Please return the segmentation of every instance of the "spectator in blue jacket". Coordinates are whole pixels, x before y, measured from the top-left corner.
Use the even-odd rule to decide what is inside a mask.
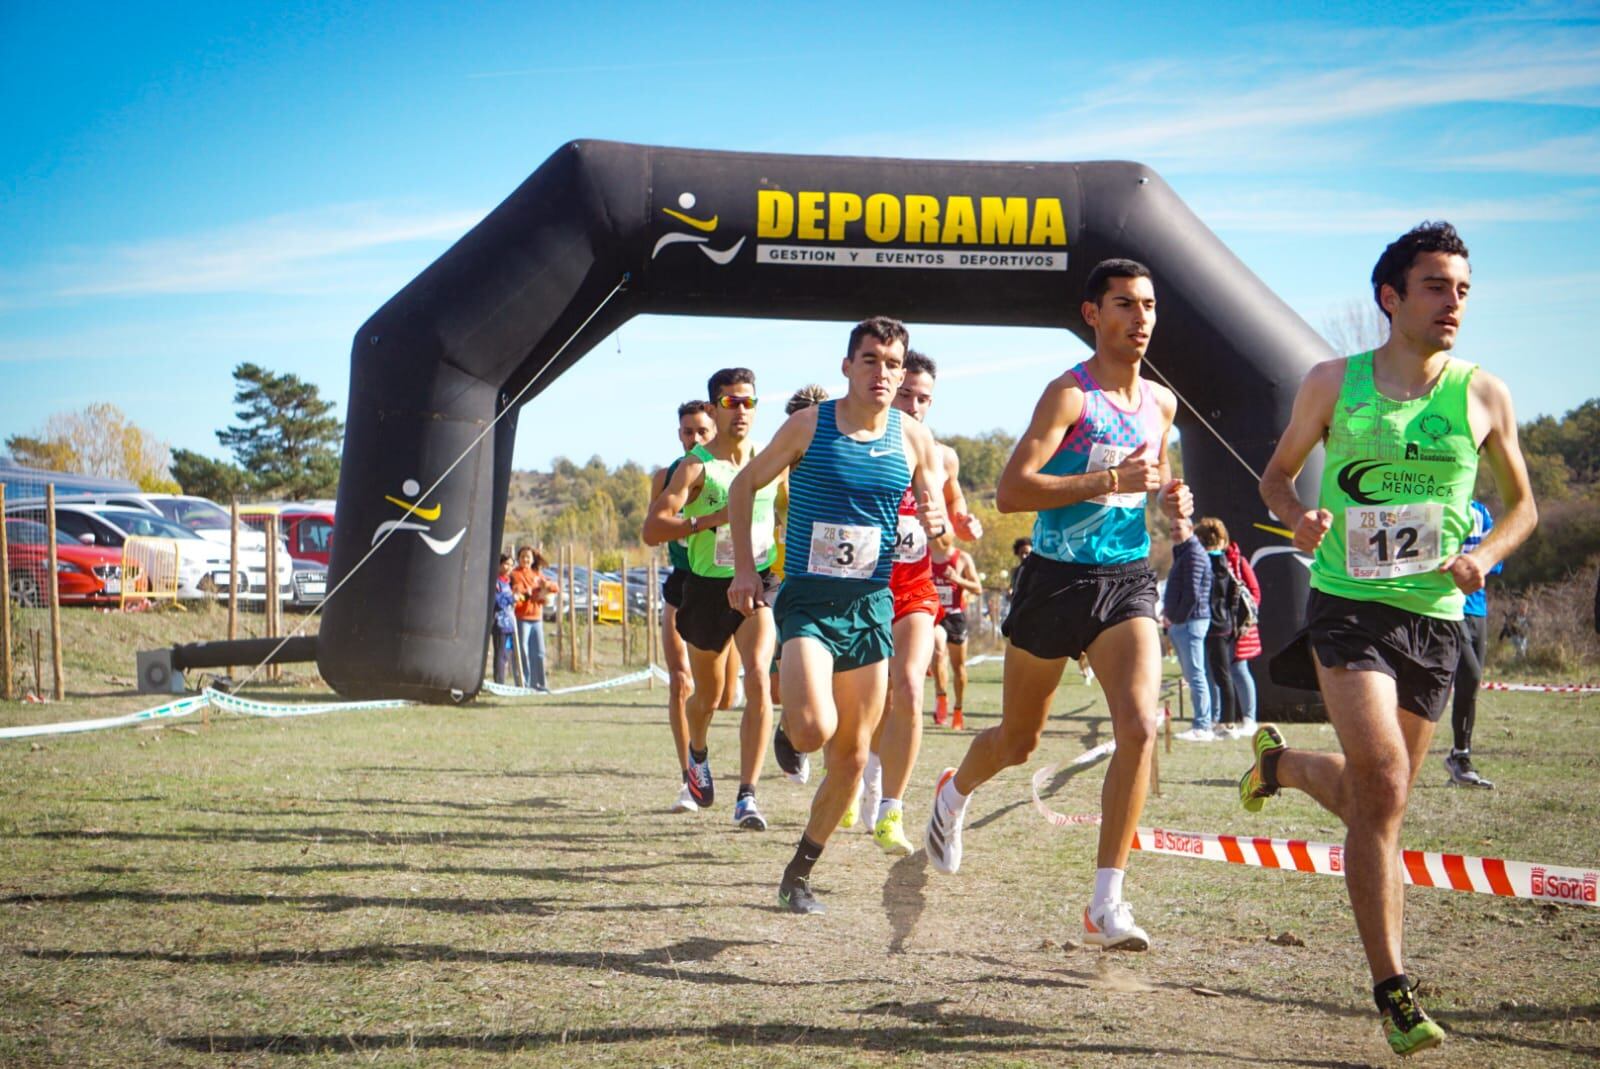
[[[1212,568],[1209,556],[1195,536],[1192,521],[1179,518],[1171,526],[1172,565],[1167,578],[1163,602],[1163,616],[1192,699],[1193,719],[1191,728],[1177,736],[1187,741],[1214,741],[1210,684],[1206,672],[1205,641],[1210,627]]]
[[[494,656],[494,679],[497,684],[506,684],[508,671],[512,664],[516,645],[516,620],[514,610],[515,601],[510,578],[513,565],[512,556],[502,553],[499,560],[499,571],[495,581],[494,602],[494,617],[492,633]]]

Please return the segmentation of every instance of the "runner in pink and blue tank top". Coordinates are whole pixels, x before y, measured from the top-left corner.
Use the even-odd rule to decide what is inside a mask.
[[[1082,362],[1070,371],[1083,393],[1083,414],[1040,471],[1048,475],[1077,475],[1114,468],[1133,455],[1156,457],[1167,425],[1154,390],[1142,382],[1138,406],[1132,412],[1121,407],[1105,393]],[[1105,494],[1084,501],[1038,512],[1033,534],[1034,552],[1062,563],[1123,564],[1148,557],[1150,544],[1145,515],[1146,491],[1139,489],[1131,492]]]

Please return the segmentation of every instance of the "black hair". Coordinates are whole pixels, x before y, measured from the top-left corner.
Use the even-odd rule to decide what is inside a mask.
[[[754,388],[756,380],[754,372],[747,368],[735,367],[721,369],[713,374],[708,381],[708,391],[709,403],[713,405],[718,401],[722,388],[738,384],[749,384]]]
[[[904,367],[906,374],[925,373],[931,378],[937,378],[937,368],[935,363],[930,357],[919,351],[908,351],[905,358]]]
[[[1110,281],[1115,278],[1151,278],[1151,272],[1143,263],[1129,259],[1112,258],[1101,261],[1092,269],[1085,283],[1083,300],[1098,306],[1101,300],[1109,289]]]
[[[1013,543],[1012,549],[1013,555],[1020,555],[1021,550],[1025,547],[1031,549],[1033,544],[1031,538],[1026,536],[1017,538]]]
[[[816,383],[799,388],[790,398],[785,405],[785,415],[792,415],[801,410],[818,405],[829,398],[826,388]]]
[[[909,349],[909,332],[901,321],[885,316],[874,316],[860,322],[851,331],[847,347],[847,359],[852,359],[862,338],[870,336],[887,345],[899,341],[904,348]]]
[[[1383,286],[1388,285],[1403,299],[1406,295],[1406,275],[1419,255],[1435,252],[1469,258],[1468,249],[1453,225],[1444,221],[1424,221],[1387,246],[1374,267],[1371,278],[1374,299],[1387,319],[1391,317],[1389,311],[1382,306],[1381,293]]]
[[[499,557],[499,563],[502,565],[514,562],[510,553],[501,553]]]
[[[678,407],[677,415],[680,420],[684,417],[693,414],[711,414],[711,403],[701,400],[686,401]]]

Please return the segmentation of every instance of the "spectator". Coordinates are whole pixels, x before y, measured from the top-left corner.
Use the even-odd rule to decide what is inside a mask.
[[[1520,660],[1526,657],[1528,641],[1529,618],[1525,600],[1519,599],[1511,611],[1506,617],[1498,637],[1502,640],[1510,638],[1516,657]]]
[[[1017,581],[1023,564],[1031,554],[1034,548],[1031,537],[1018,537],[1013,544],[1013,553],[1017,560],[1017,566],[1012,569],[1009,577],[1008,598],[1014,597]]]
[[[1236,601],[1238,597],[1239,584],[1229,569],[1224,555],[1229,539],[1227,530],[1220,518],[1204,517],[1195,525],[1196,536],[1210,558],[1212,581],[1209,601],[1210,625],[1205,639],[1206,673],[1211,685],[1211,712],[1216,735],[1237,739],[1242,734],[1237,697],[1234,688],[1231,668],[1235,634]]]
[[[494,605],[495,609],[493,623],[494,679],[497,684],[505,684],[517,645],[517,624],[514,608],[516,601],[511,582],[513,563],[511,554],[502,553],[499,559],[499,571],[495,580]]]
[[[1214,741],[1211,712],[1211,691],[1206,670],[1206,640],[1210,625],[1210,597],[1212,573],[1208,557],[1194,533],[1194,525],[1188,518],[1181,518],[1171,523],[1172,565],[1167,577],[1163,599],[1163,614],[1171,641],[1179,661],[1184,680],[1190,690],[1193,715],[1191,728],[1177,735],[1181,740],[1200,742]]]
[[[543,613],[546,597],[559,590],[557,582],[544,576],[541,569],[548,563],[534,548],[525,545],[518,548],[518,567],[511,572],[518,632],[518,651],[522,660],[525,685],[532,689],[543,692],[548,691],[545,662],[545,647],[543,629]]]
[[[1240,731],[1248,737],[1256,730],[1257,694],[1248,662],[1261,654],[1262,648],[1258,624],[1261,593],[1259,583],[1251,565],[1237,542],[1230,541],[1224,554],[1229,570],[1239,585],[1241,615],[1234,620],[1236,634],[1230,671],[1241,714]]]

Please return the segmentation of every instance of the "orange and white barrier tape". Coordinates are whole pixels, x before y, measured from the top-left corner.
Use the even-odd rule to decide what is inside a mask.
[[[1583,694],[1600,693],[1600,685],[1578,684],[1531,684],[1484,681],[1481,685],[1482,689],[1495,691],[1553,693],[1570,693]]]
[[[1412,885],[1594,907],[1600,906],[1600,871],[1458,854],[1403,850],[1402,854],[1404,882]],[[1343,846],[1298,840],[1232,836],[1143,828],[1137,828],[1133,843],[1135,850],[1251,866],[1339,876],[1345,874]]]

